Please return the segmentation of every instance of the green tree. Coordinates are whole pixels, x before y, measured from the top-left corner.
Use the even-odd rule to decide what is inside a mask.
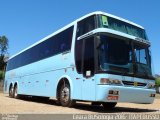
[[[4,77],[4,71],[0,71],[0,79],[1,81]]]
[[[0,56],[4,56],[7,52],[8,48],[8,40],[6,36],[0,36]]]
[[[8,40],[6,36],[0,36],[0,79],[2,79],[4,75],[5,65],[6,67],[6,61],[5,60],[8,53],[7,51],[8,49]]]
[[[160,76],[158,79],[157,77],[155,83],[156,87],[160,87]]]

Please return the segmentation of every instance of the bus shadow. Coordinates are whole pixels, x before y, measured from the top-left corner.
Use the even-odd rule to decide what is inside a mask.
[[[72,108],[86,111],[101,113],[117,113],[128,112],[133,113],[142,112],[140,113],[147,112],[157,112],[158,110],[151,109],[135,108],[119,107],[114,107],[116,108],[109,110],[111,109],[107,110],[105,109],[101,106],[94,106],[90,104],[82,103],[79,102]],[[20,100],[33,102],[38,103],[46,104],[48,105],[59,106],[56,102],[56,101],[51,99],[50,101],[50,99],[48,100],[42,98],[38,98],[24,97],[25,98],[20,98]]]
[[[105,110],[107,109],[105,109],[101,106],[93,106],[88,104],[84,104],[78,103],[75,107],[75,109],[85,110],[88,111],[100,113],[117,113],[128,112],[132,113],[143,112],[156,112],[159,110],[149,109],[138,108],[134,108],[120,107],[116,107],[113,109]]]

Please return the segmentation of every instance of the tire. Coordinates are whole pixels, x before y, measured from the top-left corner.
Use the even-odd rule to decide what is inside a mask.
[[[21,98],[20,97],[20,95],[18,95],[18,91],[17,93],[18,89],[17,84],[14,88],[13,93],[13,97],[17,99]]]
[[[13,98],[13,90],[14,90],[13,86],[10,86],[9,91],[9,97]]]
[[[70,92],[71,94],[70,87],[68,84],[63,85],[65,84],[62,84],[60,90],[60,104],[65,107],[73,107],[74,106],[76,102],[70,98]]]
[[[115,107],[117,103],[115,102],[111,103],[113,102],[106,102],[102,103],[102,104],[105,110],[109,110],[114,108]]]
[[[60,98],[60,89],[57,94],[59,94],[57,96],[57,100],[55,101],[56,103],[56,105],[60,106],[61,105]]]

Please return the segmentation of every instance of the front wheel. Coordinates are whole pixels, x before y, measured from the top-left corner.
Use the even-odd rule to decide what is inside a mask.
[[[75,101],[70,98],[71,94],[70,96],[71,91],[70,90],[70,86],[67,84],[63,85],[62,85],[60,89],[60,104],[65,107],[70,107],[74,106],[75,102]]]
[[[102,104],[104,108],[104,109],[109,110],[114,108],[115,107],[117,103],[115,102],[111,103],[113,102],[106,102],[102,103]]]

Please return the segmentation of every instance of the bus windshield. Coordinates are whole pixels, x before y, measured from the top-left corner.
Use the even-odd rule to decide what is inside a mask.
[[[117,19],[102,15],[100,15],[99,18],[99,27],[102,28],[107,28],[122,32],[127,34],[132,35],[136,37],[141,38],[147,40],[149,39],[147,37],[144,29],[138,27],[125,22],[118,20]]]
[[[130,46],[129,41],[126,41],[115,38],[110,37],[105,35],[101,35],[100,38],[100,40],[98,44],[98,49],[99,57],[100,69],[104,70],[105,71],[117,72],[121,73],[122,72],[128,73],[132,73],[132,54],[131,56],[132,51],[131,44]]]
[[[147,77],[146,74],[149,75],[151,75],[150,63],[149,61],[148,48],[141,47],[140,45],[135,44],[130,40],[124,40],[119,38],[111,37],[110,37],[106,35],[100,35],[100,38],[97,44],[98,53],[99,59],[99,69],[102,71],[106,71],[114,73],[118,73],[126,75],[136,74],[137,76],[137,77],[141,75],[141,76],[145,77],[143,76]],[[134,66],[136,69],[137,67],[136,72],[135,74]],[[134,51],[133,49],[133,45],[131,44],[134,44]],[[134,54],[134,58],[133,56]],[[135,66],[136,64],[136,67]]]

